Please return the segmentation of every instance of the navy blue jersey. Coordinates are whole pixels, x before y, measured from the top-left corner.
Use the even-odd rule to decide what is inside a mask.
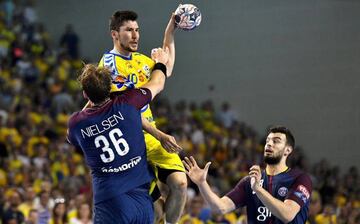
[[[148,166],[146,155],[146,150],[142,128],[140,109],[151,101],[151,92],[147,89],[132,89],[126,91],[121,95],[110,100],[100,107],[89,108],[79,112],[74,113],[70,118],[68,124],[68,138],[69,142],[83,151],[88,166],[90,167],[93,181],[93,185],[94,199],[95,203],[111,198],[150,182],[154,178]]]
[[[305,173],[298,169],[289,169],[275,176],[267,175],[265,171],[262,171],[262,177],[259,184],[270,193],[274,197],[282,201],[289,199],[294,201],[300,205],[300,210],[293,220],[289,223],[300,224],[305,223],[307,219],[310,200],[310,196],[312,191],[312,185],[310,177]],[[248,176],[239,181],[239,182],[226,196],[230,198],[237,207],[247,206],[247,215],[249,224],[262,223],[281,224],[281,220],[272,215],[268,208],[267,209],[252,190],[250,183],[250,177]]]

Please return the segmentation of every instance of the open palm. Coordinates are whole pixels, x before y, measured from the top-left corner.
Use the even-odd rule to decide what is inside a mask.
[[[182,161],[186,169],[186,173],[193,182],[198,185],[206,181],[206,179],[209,167],[211,163],[212,162],[208,162],[205,166],[204,169],[201,169],[197,164],[197,163],[193,157],[192,156],[189,158],[187,157]]]

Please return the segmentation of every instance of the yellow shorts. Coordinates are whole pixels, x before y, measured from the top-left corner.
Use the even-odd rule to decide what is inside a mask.
[[[157,179],[158,179],[158,169],[159,167],[163,169],[174,170],[185,172],[185,169],[179,156],[175,153],[170,153],[165,150],[157,139],[151,135],[147,133],[144,134],[145,139],[147,154],[147,159],[150,164],[153,168],[156,178]],[[156,186],[156,181],[158,180],[153,180],[151,184],[150,189],[150,193],[151,195]]]
[[[179,156],[175,153],[170,153],[165,150],[157,139],[151,135],[147,133],[144,134],[147,151],[147,159],[150,164],[154,167],[159,167],[163,169],[176,170],[180,171],[185,172],[185,169]]]

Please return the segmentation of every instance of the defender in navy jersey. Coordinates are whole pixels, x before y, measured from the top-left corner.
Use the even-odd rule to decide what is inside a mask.
[[[200,192],[204,198],[209,204],[213,210],[224,214],[232,211],[240,207],[246,206],[247,210],[248,224],[261,223],[269,223],[273,224],[290,223],[302,224],[307,221],[312,185],[309,175],[297,169],[291,169],[286,166],[286,162],[287,158],[294,148],[295,144],[295,140],[289,129],[282,127],[273,127],[269,131],[266,141],[264,153],[264,161],[267,167],[262,172],[258,165],[254,165],[250,169],[249,175],[241,180],[231,191],[221,198],[216,195],[210,188],[206,180],[210,162],[206,164],[204,169],[199,168],[193,157],[187,158],[183,162],[187,170],[187,173],[190,178],[199,188]]]
[[[142,223],[153,223],[153,205],[152,200],[148,193],[150,182],[154,177],[147,163],[146,150],[142,129],[140,109],[147,104],[163,89],[166,73],[167,52],[159,48],[152,56],[155,60],[162,63],[156,63],[150,81],[140,89],[127,90],[121,95],[110,99],[111,79],[111,72],[106,68],[98,68],[93,65],[86,65],[79,79],[82,85],[84,96],[91,102],[91,107],[75,113],[70,118],[68,124],[68,139],[70,143],[83,151],[87,164],[91,169],[94,199],[94,223]]]

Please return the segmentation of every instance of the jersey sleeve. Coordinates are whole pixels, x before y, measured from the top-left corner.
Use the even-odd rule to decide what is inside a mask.
[[[296,178],[296,179],[292,186],[286,199],[289,199],[294,201],[298,203],[301,207],[308,203],[309,203],[310,198],[312,190],[312,183],[310,177],[306,174],[305,173]]]
[[[123,92],[120,96],[116,97],[115,102],[121,102],[129,104],[135,107],[139,110],[146,105],[151,102],[152,96],[151,92],[149,89],[145,88],[142,88],[138,89],[129,89]]]
[[[74,113],[69,119],[68,122],[68,126],[66,138],[67,142],[75,147],[77,151],[81,151],[81,149],[75,138],[73,128],[74,130],[75,123],[74,118],[77,114],[78,113]]]
[[[98,67],[104,67],[108,68],[113,76],[115,75],[119,75],[116,65],[115,56],[112,54],[107,53],[105,54],[104,54],[100,61],[98,65]]]
[[[246,196],[247,198],[245,187],[250,184],[250,178],[247,176],[240,180],[236,186],[230,191],[225,195],[230,198],[234,203],[237,209],[238,208],[246,205]]]

